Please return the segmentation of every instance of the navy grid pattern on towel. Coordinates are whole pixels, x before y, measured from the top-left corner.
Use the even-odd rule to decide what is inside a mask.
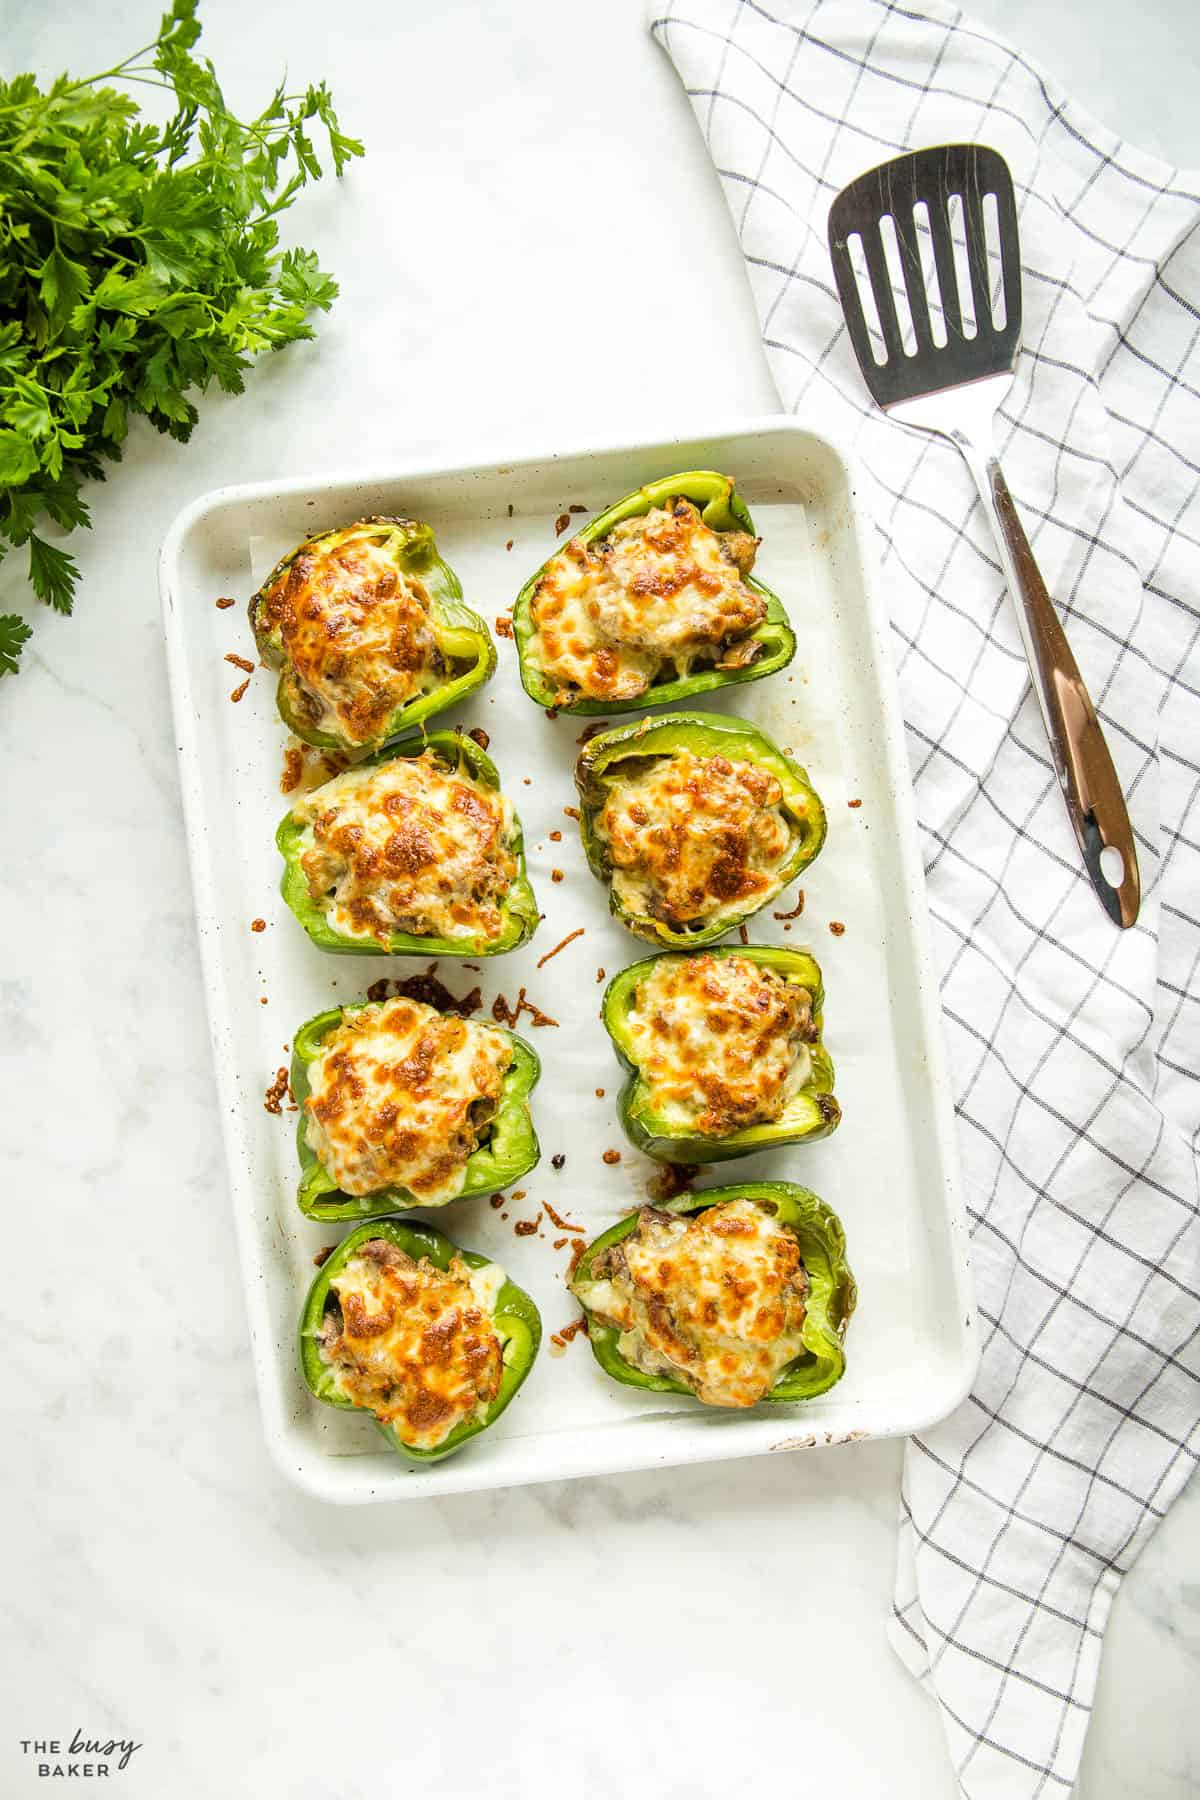
[[[974,1394],[953,1417],[907,1448],[893,1643],[938,1699],[961,1789],[969,1797],[1069,1794],[1078,1768],[1108,1609],[1119,1580],[1188,1477],[1200,1451],[1200,1256],[1196,1154],[1200,1116],[1200,495],[1200,182],[1135,151],[1078,114],[1030,63],[938,1],[919,9],[859,0],[663,0],[652,21],[691,98],[747,259],[768,352],[785,406],[853,441],[870,480],[917,798],[963,1152],[984,1349]],[[824,236],[830,200],[853,176],[903,150],[967,138],[992,144],[1008,159],[1018,189],[1024,270],[1024,352],[997,430],[1003,465],[1103,722],[1135,821],[1145,898],[1138,927],[1120,934],[1104,916],[1078,861],[991,540],[966,468],[950,445],[887,420],[869,406],[840,315]]]

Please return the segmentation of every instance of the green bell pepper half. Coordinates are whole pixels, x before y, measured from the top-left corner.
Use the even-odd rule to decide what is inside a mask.
[[[647,958],[623,970],[607,985],[602,1004],[602,1019],[618,1056],[630,1074],[618,1100],[618,1114],[624,1131],[636,1148],[652,1158],[676,1164],[697,1165],[736,1158],[763,1150],[801,1142],[811,1142],[831,1134],[841,1120],[841,1109],[833,1093],[835,1067],[819,1037],[823,1002],[823,982],[818,964],[809,953],[793,949],[741,945],[716,948],[704,953],[719,958],[738,957],[772,971],[783,980],[809,990],[818,1039],[810,1045],[811,1071],[808,1082],[791,1098],[780,1120],[748,1126],[722,1137],[689,1133],[686,1127],[656,1114],[636,1057],[628,1024],[638,987],[660,961],[687,961],[686,954],[670,953]]]
[[[325,1039],[348,1017],[372,1003],[366,1002],[326,1010],[308,1021],[294,1034],[290,1087],[299,1110],[297,1149],[302,1172],[296,1199],[303,1215],[322,1222],[376,1218],[416,1208],[453,1203],[449,1200],[432,1204],[402,1187],[388,1188],[369,1195],[352,1196],[342,1192],[306,1141],[306,1101],[310,1092],[308,1068],[320,1053]],[[512,1044],[512,1061],[504,1077],[497,1111],[490,1123],[488,1138],[466,1160],[463,1186],[453,1200],[496,1192],[528,1172],[539,1161],[540,1151],[528,1099],[540,1076],[540,1061],[536,1052],[520,1036],[496,1025]]]
[[[375,736],[366,742],[350,740],[335,731],[318,729],[307,717],[280,632],[260,616],[260,606],[270,589],[288,570],[296,558],[340,536],[345,526],[312,535],[280,561],[249,602],[249,621],[262,662],[281,671],[275,700],[281,719],[298,738],[312,746],[341,750],[357,758],[386,744],[421,721],[456,704],[488,680],[496,668],[497,650],[483,619],[464,603],[459,579],[437,552],[433,528],[424,522],[375,516],[361,522],[380,527],[397,570],[420,579],[429,594],[428,622],[445,670],[434,689],[416,694],[394,712]]]
[[[826,836],[825,810],[804,769],[751,722],[717,713],[680,713],[619,726],[589,739],[578,760],[574,779],[580,795],[580,832],[588,863],[596,877],[610,887],[610,910],[634,934],[670,948],[699,948],[712,944],[769,903],[817,856]],[[776,778],[783,789],[782,807],[792,829],[794,842],[771,889],[748,905],[708,925],[693,929],[677,929],[651,916],[629,912],[622,906],[612,885],[612,866],[596,824],[613,780],[633,772],[627,765],[657,757],[668,757],[679,751],[757,764]]]
[[[757,1182],[681,1195],[654,1210],[690,1216],[727,1201],[746,1199],[770,1209],[796,1237],[811,1286],[803,1328],[805,1350],[781,1372],[764,1402],[790,1402],[810,1399],[834,1386],[845,1371],[843,1339],[858,1296],[855,1282],[846,1260],[845,1234],[838,1217],[812,1190],[787,1182]],[[670,1376],[643,1372],[624,1358],[618,1347],[620,1331],[592,1316],[577,1289],[590,1278],[590,1269],[603,1250],[629,1236],[637,1227],[641,1213],[633,1213],[596,1238],[584,1252],[569,1285],[588,1316],[588,1337],[595,1358],[610,1377],[629,1386],[696,1397],[685,1383]]]
[[[339,1243],[321,1267],[304,1303],[299,1330],[299,1360],[305,1384],[318,1400],[345,1410],[366,1412],[339,1393],[333,1372],[320,1356],[318,1337],[334,1277],[363,1242],[383,1237],[418,1261],[424,1258],[445,1272],[456,1254],[472,1270],[488,1266],[492,1259],[460,1248],[434,1228],[420,1221],[387,1220],[358,1226]],[[373,1421],[391,1447],[417,1464],[430,1464],[456,1452],[469,1440],[495,1423],[525,1380],[538,1354],[542,1331],[541,1315],[531,1297],[507,1277],[497,1296],[492,1322],[502,1348],[503,1370],[499,1392],[481,1419],[461,1422],[435,1449],[423,1450],[404,1443],[390,1425]]]
[[[539,920],[537,903],[527,875],[522,830],[515,817],[513,847],[518,870],[500,906],[503,924],[499,938],[449,938],[396,931],[386,944],[345,935],[331,926],[325,908],[312,898],[300,861],[307,827],[289,811],[280,822],[275,841],[285,863],[279,891],[286,903],[317,947],[332,953],[378,955],[418,955],[438,957],[477,957],[495,955],[517,948],[531,937]],[[464,768],[480,785],[499,792],[500,778],[494,763],[472,739],[460,732],[436,732],[386,749],[354,767],[365,770],[399,758],[417,758],[428,748],[451,772],[458,773]]]
[[[568,714],[599,715],[671,704],[732,684],[761,679],[788,665],[795,653],[796,641],[781,600],[755,576],[742,577],[747,587],[765,597],[768,606],[764,619],[750,636],[763,646],[757,660],[742,668],[724,671],[711,667],[651,687],[637,697],[613,700],[579,698],[564,705],[555,698],[559,690],[537,664],[532,645],[536,635],[531,608],[534,592],[547,566],[545,562],[523,587],[513,607],[512,620],[522,683],[528,696],[543,708]],[[680,496],[695,504],[704,523],[715,532],[738,531],[755,535],[753,520],[731,477],[714,471],[689,471],[666,477],[642,487],[604,510],[575,534],[586,544],[598,541],[624,520],[644,515]]]

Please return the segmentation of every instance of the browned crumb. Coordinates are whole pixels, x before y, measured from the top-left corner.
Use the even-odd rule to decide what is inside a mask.
[[[570,514],[585,514],[590,510],[586,505],[575,503],[569,506],[568,510]]]
[[[555,867],[551,872],[551,878],[554,884],[560,883],[565,879],[564,871]]]
[[[565,1236],[553,1240],[552,1247],[556,1250],[560,1250],[571,1240]]]
[[[280,791],[285,794],[294,790],[300,783],[303,771],[303,754],[298,748],[292,747],[285,750],[283,769],[280,780]]]
[[[701,1166],[690,1167],[668,1163],[658,1167],[648,1184],[647,1191],[652,1199],[664,1203],[682,1193],[690,1191],[696,1179],[703,1171]]]
[[[621,1162],[621,1153],[619,1150],[610,1148],[603,1152],[602,1159],[605,1164],[613,1167]]]
[[[264,995],[260,997],[260,1004],[264,1006],[268,1004],[268,997]]]
[[[829,929],[832,934],[836,936],[842,936],[846,929],[845,925],[840,921],[829,921]]]
[[[553,1155],[551,1159],[551,1166],[556,1172],[560,1172],[565,1165],[566,1158],[565,1153],[560,1152]]]
[[[235,598],[231,597],[221,597],[216,599],[215,604],[217,609],[221,610],[225,610],[232,607],[237,603]]]
[[[855,799],[851,799],[847,802],[848,808],[855,809],[862,807],[862,802],[861,798],[856,798]]]
[[[489,1203],[492,1209],[497,1210],[504,1204],[506,1197],[503,1193],[498,1193],[491,1196]]]
[[[367,1000],[377,1003],[398,996],[429,1005],[441,1012],[454,1014],[466,1018],[480,1010],[483,1004],[481,990],[478,986],[465,996],[456,997],[436,975],[437,960],[429,964],[425,972],[402,979],[380,978],[367,988]]]
[[[514,508],[512,503],[507,504],[507,516],[510,518],[514,516]]]
[[[548,1015],[527,998],[526,989],[521,986],[515,1004],[510,1004],[503,995],[497,996],[493,1003],[492,1016],[497,1023],[513,1027],[517,1024],[522,1012],[528,1013],[532,1026],[557,1026],[559,1022]]]
[[[505,545],[506,551],[511,552],[514,546],[514,540],[512,539],[507,540]]]
[[[251,931],[255,933],[260,933],[266,930],[266,923],[265,919],[260,917],[253,920],[250,926]]]
[[[525,777],[527,778],[522,778],[523,785],[531,785],[531,778]]]
[[[573,1248],[571,1257],[568,1264],[567,1275],[568,1280],[572,1277],[587,1247],[586,1239],[580,1238],[576,1242]]]
[[[555,829],[548,834],[550,841],[557,843],[562,841],[562,833],[560,829]]]
[[[580,812],[578,808],[568,805],[563,808],[564,815],[576,821],[580,820]]]
[[[555,1226],[570,1233],[577,1234],[582,1232],[584,1228],[566,1219],[561,1215],[548,1203],[544,1202],[545,1211]]]
[[[316,1253],[313,1258],[313,1263],[318,1269],[322,1266],[332,1253],[334,1246],[325,1246]]]
[[[565,937],[539,960],[536,966],[539,970],[550,960],[574,940],[585,933],[585,928],[579,927]]]
[[[281,1115],[284,1096],[289,1092],[288,1071],[287,1066],[281,1066],[277,1070],[274,1080],[265,1091],[264,1107],[270,1114]]]
[[[791,920],[799,917],[803,912],[805,904],[805,892],[802,888],[798,888],[795,905],[791,911],[783,912],[777,911],[773,912],[773,917],[777,920]]]
[[[739,940],[743,946],[748,945],[749,941],[749,936],[747,927],[744,923],[739,926]]]
[[[242,700],[250,685],[249,677],[232,691],[229,697],[232,703],[238,703]]]
[[[604,980],[606,975],[606,970],[602,967],[598,967],[596,973],[596,982],[597,984]]]
[[[468,737],[478,745],[480,749],[486,752],[489,748],[490,740],[489,734],[480,726],[472,729],[467,733]]]
[[[513,1227],[517,1236],[531,1236],[536,1232],[542,1216],[540,1211],[536,1219],[532,1220],[517,1221]]]
[[[564,512],[558,516],[555,522],[555,531],[556,535],[560,535],[570,525],[570,512]]]
[[[247,674],[253,675],[255,667],[254,663],[237,653],[226,653],[224,660]]]
[[[498,615],[495,620],[495,629],[498,636],[511,640],[513,636],[513,628],[511,615]]]
[[[595,1097],[601,1099],[605,1097],[605,1090],[602,1086],[595,1089]]]
[[[587,1333],[587,1320],[585,1314],[581,1316],[557,1332],[550,1334],[549,1351],[552,1356],[558,1357],[564,1354],[568,1345],[579,1332]]]
[[[527,1196],[527,1190],[516,1189],[509,1196],[510,1201],[516,1203],[523,1199]]]

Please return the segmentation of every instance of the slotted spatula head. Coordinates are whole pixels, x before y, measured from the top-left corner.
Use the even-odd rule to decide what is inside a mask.
[[[860,176],[835,197],[828,220],[829,246],[838,290],[852,344],[868,389],[876,403],[885,408],[968,381],[1012,371],[1019,346],[1021,325],[1021,278],[1017,214],[1011,175],[1003,158],[992,149],[971,143],[925,149],[894,159]],[[915,349],[907,355],[880,225],[886,217],[893,222]],[[993,316],[983,198],[995,195],[1003,311],[1000,325]],[[951,200],[957,195],[961,203],[959,256],[966,258],[974,333],[965,328],[952,231]],[[863,261],[884,344],[873,344],[853,261]],[[942,328],[934,336],[934,323],[940,310]]]
[[[1012,179],[1003,158],[991,148],[963,143],[907,154],[861,175],[834,199],[828,225],[830,253],[847,328],[865,382],[875,402],[899,419],[952,440],[969,465],[990,523],[1017,618],[1058,781],[1088,875],[1104,910],[1123,929],[1135,924],[1141,899],[1136,848],[1121,785],[1096,712],[1033,554],[992,444],[994,413],[1013,373],[1021,332],[1021,274],[1017,217]]]

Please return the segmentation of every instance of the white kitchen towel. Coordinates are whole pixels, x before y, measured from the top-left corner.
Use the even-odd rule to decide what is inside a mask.
[[[859,452],[875,512],[923,844],[970,1211],[984,1353],[972,1396],[952,1418],[911,1441],[906,1454],[893,1643],[937,1698],[962,1792],[973,1798],[1069,1794],[1076,1778],[1108,1610],[1120,1579],[1190,1474],[1200,1451],[1200,1230],[1195,1149],[1200,1116],[1200,508],[1200,182],[1128,147],[1079,113],[1035,67],[950,7],[851,0],[661,0],[652,23],[691,97],[744,249],[774,375],[787,409],[836,423]],[[858,173],[907,149],[966,139],[994,145],[1008,160],[1018,192],[1024,273],[1024,345],[1015,384],[997,427],[1002,463],[1104,725],[1135,821],[1144,893],[1140,924],[1122,934],[1105,917],[1079,864],[994,550],[966,468],[951,445],[888,421],[870,407],[842,322],[825,242],[829,202]]]

